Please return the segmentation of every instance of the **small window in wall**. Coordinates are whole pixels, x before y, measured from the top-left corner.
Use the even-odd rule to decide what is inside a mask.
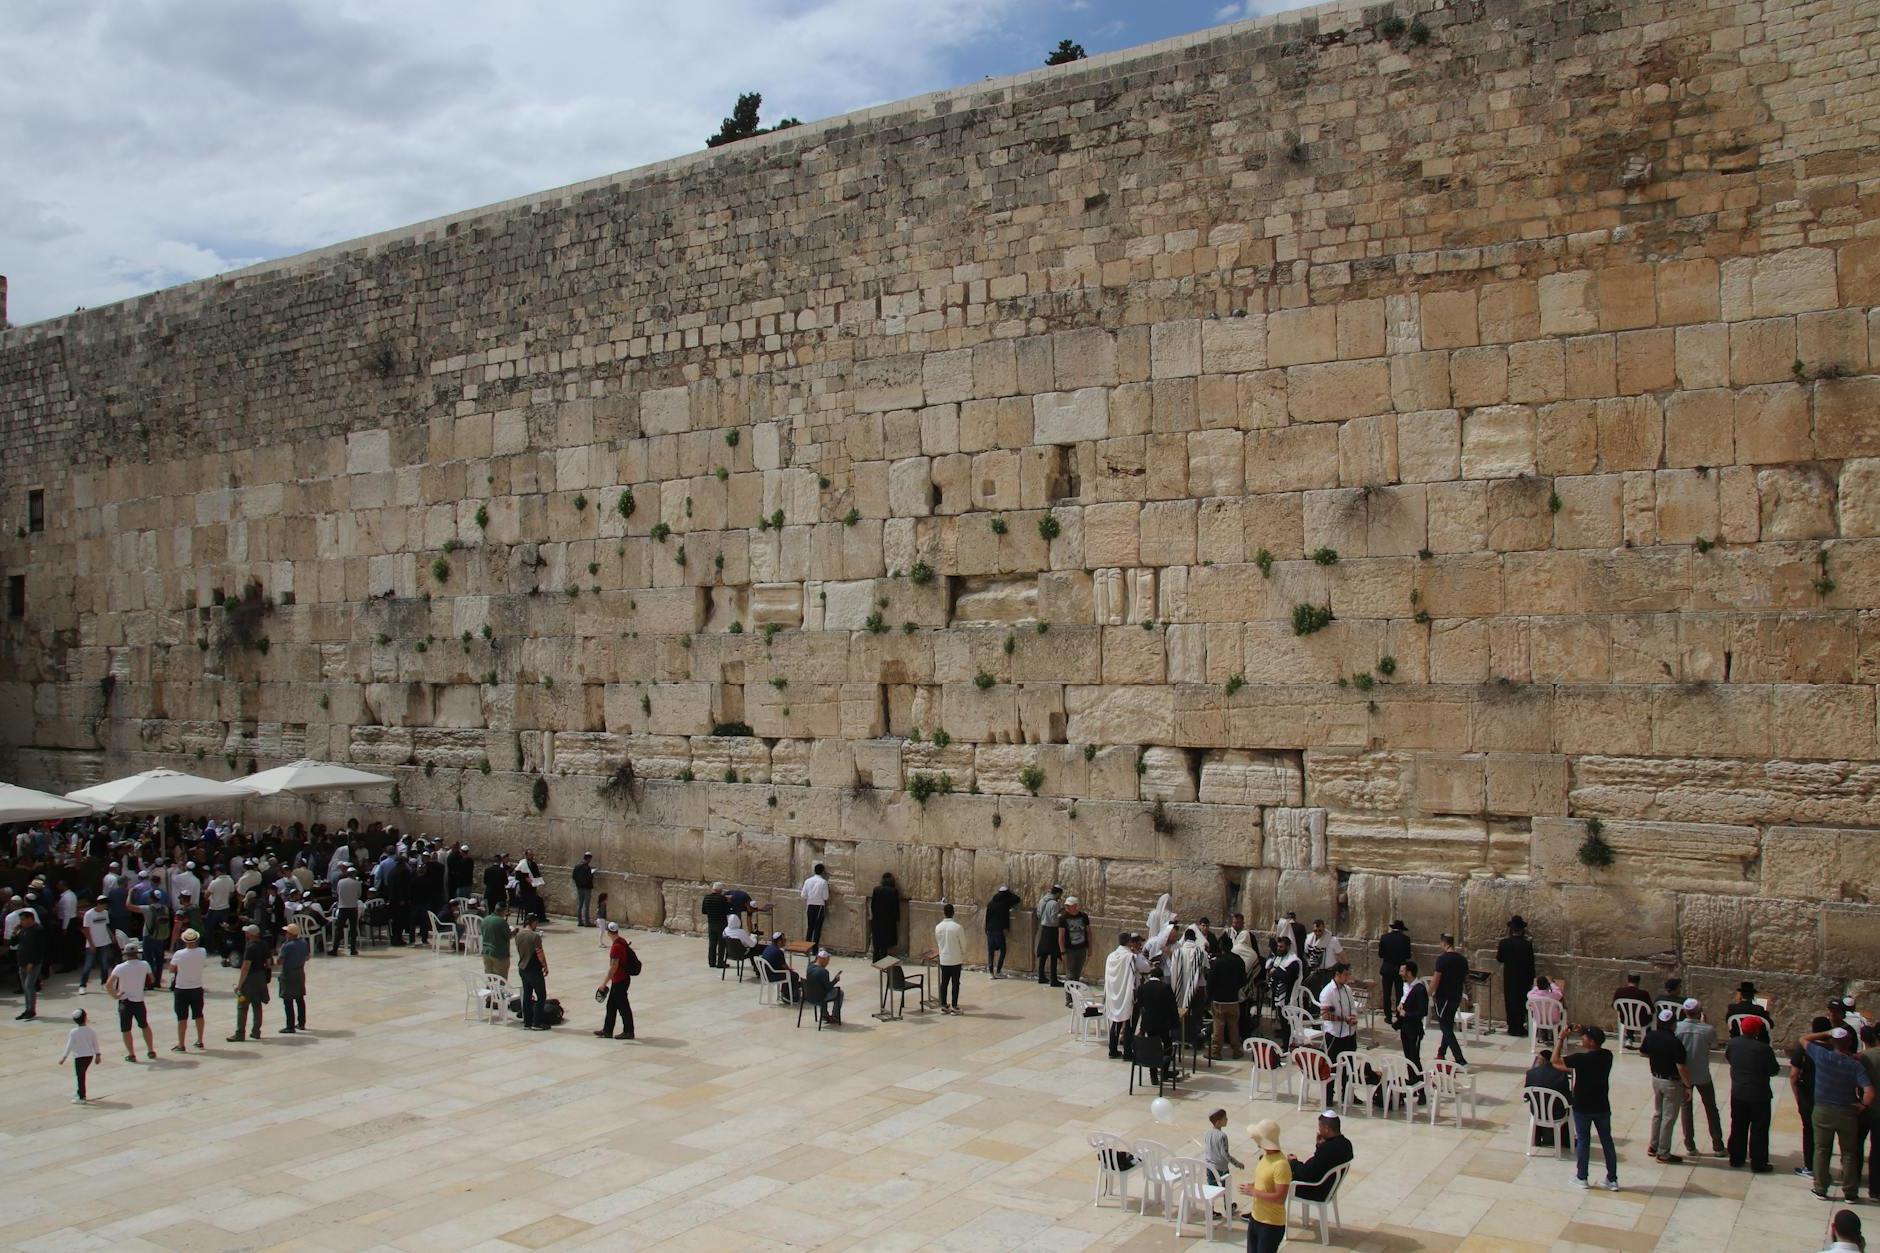
[[[45,494],[43,489],[28,489],[28,530],[35,533],[43,532],[45,528]]]
[[[8,581],[7,602],[9,619],[23,619],[26,611],[26,575],[10,575]]]

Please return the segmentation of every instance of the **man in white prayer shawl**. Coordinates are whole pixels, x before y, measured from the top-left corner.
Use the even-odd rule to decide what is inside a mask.
[[[1163,935],[1175,918],[1175,911],[1171,908],[1171,894],[1165,893],[1158,898],[1155,906],[1148,914],[1145,935],[1151,937]]]
[[[1104,1014],[1109,1023],[1108,1039],[1109,1057],[1116,1058],[1124,1055],[1122,1046],[1128,1042],[1139,973],[1141,938],[1129,932],[1120,935],[1118,945],[1106,959],[1104,978]]]
[[[1167,951],[1164,958],[1164,966],[1170,986],[1175,994],[1178,1011],[1182,1013],[1185,1026],[1188,1013],[1204,980],[1208,961],[1206,950],[1195,928],[1191,927],[1184,932],[1182,940]]]

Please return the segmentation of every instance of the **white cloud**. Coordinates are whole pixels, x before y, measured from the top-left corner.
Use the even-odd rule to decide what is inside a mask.
[[[1236,0],[1236,2],[1223,5],[1216,10],[1215,19],[1222,23],[1235,22],[1270,15],[1299,7],[1316,0]]]
[[[963,81],[957,61],[967,49],[1007,29],[1027,0],[713,0],[709,3],[456,0],[8,0],[0,9],[0,144],[0,272],[10,276],[12,319],[28,321],[503,198],[521,195],[699,149],[742,90],[763,90],[766,122],[788,114],[811,120]]]

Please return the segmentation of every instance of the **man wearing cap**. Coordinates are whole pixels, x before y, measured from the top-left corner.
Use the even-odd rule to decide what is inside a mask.
[[[106,981],[106,990],[117,1000],[119,1025],[126,1050],[125,1061],[137,1061],[132,1032],[133,1024],[142,1028],[147,1059],[156,1059],[154,1040],[148,1021],[145,997],[152,975],[150,967],[144,962],[136,949],[125,949],[123,960],[112,970]]]
[[[1690,1096],[1691,1079],[1684,1047],[1675,1033],[1673,1011],[1662,1008],[1641,1042],[1640,1052],[1649,1061],[1654,1096],[1653,1115],[1649,1139],[1655,1159],[1662,1163],[1675,1165],[1684,1159],[1672,1153],[1674,1136],[1683,1109]]]
[[[1064,964],[1064,976],[1071,981],[1081,982],[1090,947],[1090,918],[1082,911],[1079,897],[1069,896],[1064,899],[1062,911],[1059,917],[1059,948]]]
[[[1853,1030],[1845,1026],[1832,1026],[1827,1030],[1810,1031],[1797,1042],[1814,1064],[1814,1096],[1812,1120],[1814,1134],[1813,1193],[1817,1199],[1828,1200],[1832,1183],[1831,1164],[1837,1141],[1842,1160],[1842,1182],[1845,1199],[1851,1203],[1858,1199],[1860,1161],[1859,1122],[1862,1113],[1874,1103],[1875,1091],[1866,1069],[1856,1055],[1857,1041]]]
[[[1330,1185],[1324,1182],[1332,1171],[1353,1161],[1354,1151],[1350,1141],[1342,1135],[1342,1121],[1333,1110],[1324,1110],[1318,1118],[1315,1148],[1312,1156],[1303,1162],[1289,1155],[1288,1159],[1297,1196],[1302,1200],[1323,1201],[1328,1199]]]
[[[208,952],[200,946],[200,931],[190,928],[181,933],[182,946],[170,954],[164,972],[170,976],[178,1043],[171,1051],[179,1053],[186,1052],[187,1035],[190,1019],[194,1020],[197,1050],[205,1051],[204,978]]]
[[[706,922],[708,968],[718,969],[725,965],[723,946],[727,924],[732,912],[731,904],[721,881],[715,881],[701,901],[700,912]]]
[[[1768,1141],[1772,1114],[1771,1080],[1780,1072],[1779,1058],[1766,1039],[1766,1023],[1753,1013],[1738,1023],[1739,1033],[1730,1039],[1723,1050],[1731,1073],[1730,1118],[1727,1151],[1731,1167],[1742,1167],[1746,1161],[1755,1173],[1769,1173],[1773,1168],[1769,1161]]]
[[[109,912],[106,908],[106,898],[101,894],[95,898],[93,906],[82,915],[81,924],[84,948],[80,970],[78,994],[87,995],[87,982],[95,969],[101,980],[107,978],[110,970],[116,963],[116,954],[111,932]]]
[[[936,960],[939,971],[939,996],[941,1013],[960,1014],[959,1002],[961,978],[965,961],[964,930],[954,917],[955,909],[951,901],[942,904],[943,918],[934,928]]]
[[[38,990],[50,956],[49,929],[41,924],[38,914],[32,909],[26,909],[22,913],[12,939],[13,952],[24,1000],[24,1008],[15,1019],[29,1021],[35,1019]]]
[[[1413,955],[1412,943],[1403,920],[1393,920],[1378,943],[1377,950],[1380,966],[1379,977],[1386,1020],[1389,1025],[1396,1026],[1397,1008],[1402,998],[1403,983],[1401,973],[1402,964],[1411,960]]]
[[[1701,1098],[1707,1121],[1714,1156],[1721,1156],[1726,1152],[1715,1092],[1709,1065],[1709,1052],[1715,1047],[1717,1038],[1714,1027],[1705,1020],[1701,1002],[1694,998],[1688,998],[1683,1002],[1675,1033],[1686,1050],[1686,1065],[1690,1076],[1692,1099],[1686,1102],[1681,1114],[1682,1135],[1687,1155],[1696,1156],[1694,1130],[1696,1098]]]
[[[986,940],[987,967],[990,978],[1002,980],[1007,951],[1007,943],[1012,909],[1022,903],[1020,897],[1009,889],[1009,885],[1001,883],[997,888],[985,907],[983,920]]]
[[[1496,958],[1502,970],[1508,1032],[1509,1036],[1524,1037],[1528,1035],[1527,993],[1534,985],[1536,970],[1535,948],[1526,933],[1527,928],[1524,918],[1517,914],[1507,921],[1507,934],[1498,942]]]
[[[1613,1055],[1603,1047],[1605,1034],[1597,1025],[1586,1025],[1580,1031],[1581,1053],[1568,1056],[1570,1041],[1564,1033],[1553,1056],[1553,1066],[1572,1076],[1571,1102],[1576,1163],[1576,1182],[1581,1189],[1591,1188],[1588,1172],[1592,1133],[1598,1134],[1606,1168],[1605,1189],[1616,1192],[1620,1187],[1617,1177],[1617,1158],[1611,1130],[1610,1081]]]
[[[635,1039],[635,1026],[629,995],[633,958],[630,945],[622,934],[618,923],[611,922],[606,925],[610,938],[609,964],[605,979],[598,990],[605,995],[605,1016],[602,1028],[593,1033],[600,1038],[614,1038],[616,1017],[620,1022],[620,1039],[628,1041]]]
[[[1240,1186],[1241,1194],[1253,1199],[1248,1240],[1248,1253],[1277,1253],[1286,1239],[1286,1206],[1293,1176],[1291,1164],[1280,1148],[1279,1127],[1275,1120],[1265,1119],[1250,1125],[1248,1133],[1262,1152],[1262,1158],[1255,1163],[1253,1180]]]
[[[363,895],[363,883],[355,868],[348,863],[334,886],[334,898],[336,914],[331,954],[337,957],[342,938],[346,941],[351,955],[358,955],[358,937]]]
[[[268,1002],[272,965],[272,954],[257,925],[250,923],[243,928],[245,949],[238,974],[236,987],[238,1018],[235,1034],[227,1038],[227,1042],[239,1042],[245,1037],[259,1041],[262,1031],[263,1006]],[[252,1027],[248,1024],[252,1010]]]
[[[577,925],[582,927],[591,926],[593,921],[591,903],[594,880],[593,853],[583,852],[581,862],[573,868],[571,876],[576,895],[576,911]]]
[[[289,923],[283,929],[284,940],[278,952],[279,971],[278,986],[286,1022],[281,1034],[293,1034],[306,1031],[306,968],[311,955],[311,945],[300,923]]]
[[[1037,982],[1053,986],[1063,986],[1058,970],[1060,950],[1059,943],[1063,887],[1054,883],[1038,904],[1035,911],[1037,926],[1036,952],[1037,958]]]
[[[845,991],[839,986],[840,974],[831,975],[828,968],[832,956],[827,949],[818,949],[804,975],[804,998],[811,1006],[820,1003],[820,1011],[825,1022],[837,1026],[841,1025],[841,1011]]]

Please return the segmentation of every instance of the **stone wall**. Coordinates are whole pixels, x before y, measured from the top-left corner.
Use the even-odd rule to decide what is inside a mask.
[[[1518,909],[1589,1012],[1620,968],[1676,965],[1713,997],[1749,970],[1797,1009],[1879,966],[1880,314],[1873,0],[1796,3],[1488,0],[1428,7],[1389,39],[1389,7],[1330,6],[883,108],[9,332],[0,341],[0,566],[26,578],[27,614],[0,627],[0,776],[61,788],[156,764],[220,774],[308,754],[397,774],[398,809],[334,807],[563,863],[592,847],[631,920],[683,929],[712,877],[783,895],[820,858],[839,885],[831,936],[860,943],[859,893],[891,869],[915,900],[919,935],[943,896],[976,903],[1005,881],[1029,898],[1061,879],[1111,931],[1170,890],[1188,914],[1293,907],[1365,937],[1402,916],[1422,942],[1452,927],[1479,953]],[[45,532],[24,531],[31,489],[46,492]],[[1581,861],[1591,829],[1613,850],[1609,869]]]

